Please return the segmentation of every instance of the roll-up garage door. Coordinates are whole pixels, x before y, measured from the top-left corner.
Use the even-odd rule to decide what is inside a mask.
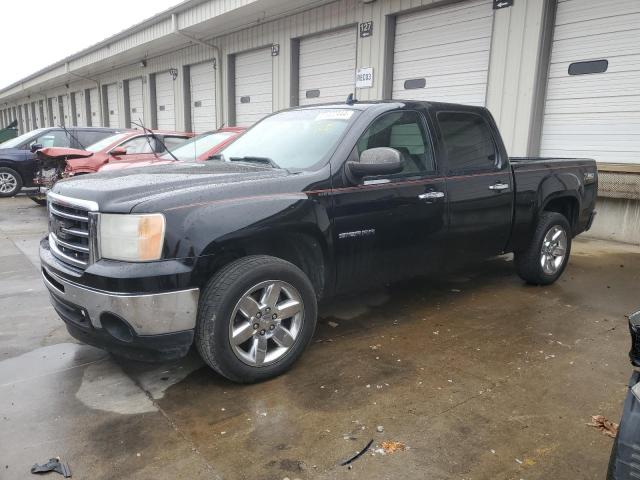
[[[599,162],[627,163],[640,163],[640,0],[619,0],[608,2],[597,0],[560,0],[558,4],[547,87],[541,144],[541,156],[574,156],[595,158]]]
[[[40,128],[42,125],[41,120],[39,116],[39,113],[36,107],[36,102],[32,102],[30,105],[31,112],[31,116],[33,120],[33,124],[34,128]]]
[[[200,133],[210,130],[214,130],[217,126],[216,114],[215,91],[216,86],[215,81],[215,72],[212,62],[206,62],[190,66],[191,120],[191,127],[193,132]]]
[[[71,126],[72,124],[70,117],[70,108],[68,95],[64,94],[66,95],[62,95],[59,97],[62,101],[61,106],[62,104],[62,111],[61,115],[63,115],[63,124],[66,126]]]
[[[118,101],[117,84],[113,84],[107,85],[106,89],[107,93],[108,123],[109,121],[108,127],[119,127],[119,116]]]
[[[271,49],[260,49],[254,51],[237,54],[235,58],[235,91],[236,125],[248,127],[272,112],[273,107],[272,94],[272,64]]]
[[[167,130],[175,130],[175,105],[174,82],[172,76],[167,72],[157,73],[155,77],[156,99],[156,110],[157,128]]]
[[[394,53],[392,96],[398,99],[441,101],[485,106],[493,20],[492,2],[488,0],[473,0],[398,16],[396,21]]]
[[[130,118],[131,121],[137,123],[141,123],[146,126],[144,115],[144,105],[143,82],[141,78],[130,79],[128,83]],[[131,124],[131,128],[141,128],[136,125]]]
[[[30,131],[33,129],[32,127],[29,109],[29,104],[22,105],[24,123],[25,131]]]
[[[89,92],[89,100],[91,120],[91,126],[98,127],[102,126],[102,118],[100,108],[100,103],[99,92],[97,88],[92,88]]]
[[[299,48],[299,105],[346,100],[347,96],[355,91],[356,47],[357,36],[355,27],[300,39]]]
[[[84,99],[84,91],[79,91],[73,93],[73,112],[75,116],[74,121],[74,125],[81,126],[86,126],[86,111]]]

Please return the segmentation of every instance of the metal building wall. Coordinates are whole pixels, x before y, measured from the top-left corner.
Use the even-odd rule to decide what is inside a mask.
[[[387,46],[394,33],[394,15],[455,2],[448,0],[381,0],[365,5],[359,0],[338,0],[333,2],[236,31],[203,40],[218,46],[223,56],[217,59],[216,106],[219,123],[228,123],[229,106],[227,69],[229,55],[275,44],[279,45],[279,54],[273,58],[273,111],[295,105],[298,92],[292,90],[292,64],[292,46],[294,39],[369,21],[373,21],[373,35],[357,41],[356,67],[372,67],[374,72],[373,87],[356,91],[356,97],[364,101],[386,97],[392,65]],[[487,105],[494,115],[503,133],[510,153],[514,155],[531,154],[531,133],[534,122],[535,98],[542,45],[544,19],[553,0],[515,1],[512,7],[494,11],[494,22],[487,94]],[[154,58],[147,58],[145,67],[140,66],[140,58],[130,61],[129,65],[91,76],[102,86],[112,83],[118,84],[119,127],[125,128],[125,99],[123,93],[123,80],[144,76],[144,112],[153,112],[149,75],[175,68],[179,73],[174,83],[176,95],[175,101],[176,129],[185,129],[190,123],[185,117],[189,100],[185,98],[185,66],[212,60],[215,56],[212,48],[199,44],[178,49]],[[108,48],[101,49],[69,62],[67,68],[71,71],[110,57],[117,65],[117,55],[126,55],[131,48],[171,35],[172,26],[169,18],[140,31],[127,38],[117,40]],[[210,0],[178,16],[178,27],[183,28],[195,25],[213,16],[253,3],[258,0]],[[26,90],[58,77],[60,82],[58,87],[41,91],[47,98],[96,87],[96,83],[88,80],[72,80],[66,88],[65,68],[56,68],[25,82],[21,89]],[[10,100],[18,104],[27,100],[26,96]],[[292,8],[301,8],[299,3],[291,2]],[[13,92],[5,92],[5,98]]]

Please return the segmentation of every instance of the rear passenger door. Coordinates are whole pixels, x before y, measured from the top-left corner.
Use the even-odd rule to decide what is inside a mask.
[[[493,129],[484,116],[470,112],[440,111],[436,116],[443,143],[446,160],[446,179],[449,209],[449,239],[447,243],[452,259],[462,261],[470,257],[481,258],[500,253],[507,243],[511,228],[513,201],[513,189],[511,173],[504,149],[493,136]]]

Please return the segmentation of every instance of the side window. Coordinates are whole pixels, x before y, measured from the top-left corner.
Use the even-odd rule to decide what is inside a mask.
[[[412,111],[399,111],[385,114],[374,121],[357,142],[358,155],[365,150],[378,147],[390,147],[400,151],[404,161],[404,170],[398,175],[408,175],[427,172],[434,172],[436,168],[432,148],[429,137],[426,133],[422,119],[419,113]]]
[[[163,143],[165,144],[166,148],[172,151],[179,146],[184,143],[187,139],[183,137],[171,136],[165,136],[163,139]],[[164,151],[163,147],[160,145],[158,148],[159,151]]]
[[[437,117],[447,154],[449,172],[472,172],[492,170],[496,170],[500,167],[495,145],[490,128],[486,121],[479,115],[471,113],[457,112],[439,112]]]
[[[66,132],[62,130],[53,130],[45,133],[39,136],[31,142],[31,145],[36,144],[40,144],[44,147],[70,147],[70,139]]]
[[[153,146],[155,142],[153,139],[148,139],[147,136],[141,136],[129,140],[122,143],[120,146],[125,148],[127,152],[127,155],[132,154],[153,153]]]
[[[74,134],[80,144],[86,148],[101,140],[105,138],[113,135],[113,132],[105,131],[96,131],[82,130],[78,130],[74,132]]]

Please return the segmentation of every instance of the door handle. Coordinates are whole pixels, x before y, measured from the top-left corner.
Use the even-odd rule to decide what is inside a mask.
[[[433,192],[429,192],[418,195],[418,198],[422,200],[433,199],[442,198],[445,196],[444,192],[434,191]]]
[[[501,183],[497,183],[488,187],[491,190],[500,191],[505,190],[509,188],[509,184]]]

